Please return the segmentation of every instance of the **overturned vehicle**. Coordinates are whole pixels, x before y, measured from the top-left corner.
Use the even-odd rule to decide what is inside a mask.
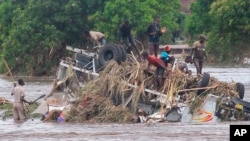
[[[154,67],[150,70],[146,70],[146,62],[138,62],[136,57],[132,54],[127,54],[122,46],[111,44],[107,44],[97,53],[90,53],[80,49],[68,47],[68,49],[76,52],[72,58],[68,57],[61,61],[51,92],[46,96],[44,101],[34,113],[46,113],[43,119],[48,120],[55,120],[55,118],[50,118],[57,116],[56,120],[63,121],[94,122],[162,122],[166,121],[171,122],[213,122],[233,120],[249,120],[249,113],[250,103],[243,100],[245,90],[243,84],[234,82],[228,83],[218,81],[216,78],[210,77],[209,73],[204,73],[200,76],[188,76],[179,70],[175,65],[169,66],[169,70],[165,72],[164,83],[160,90],[156,91],[154,84]]]

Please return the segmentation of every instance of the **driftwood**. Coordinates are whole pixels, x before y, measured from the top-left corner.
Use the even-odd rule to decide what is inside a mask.
[[[194,88],[188,89],[178,90],[177,93],[181,92],[192,91],[201,90],[208,89],[212,89],[217,87],[219,85],[215,85],[213,86],[206,87]]]

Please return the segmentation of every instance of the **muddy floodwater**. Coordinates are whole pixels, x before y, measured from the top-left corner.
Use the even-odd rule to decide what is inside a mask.
[[[177,141],[229,141],[229,126],[232,124],[250,124],[250,122],[224,122],[209,124],[174,123],[154,123],[132,124],[114,124],[116,123],[100,124],[62,123],[61,124],[50,122],[42,122],[38,119],[31,119],[23,123],[14,123],[12,118],[4,120],[0,118],[0,141],[56,141],[60,140],[65,141],[94,141],[98,140],[103,141]],[[244,100],[250,101],[250,68],[204,68],[203,72],[209,72],[211,77],[215,77],[222,81],[231,82],[242,82],[245,86],[245,96]],[[29,100],[33,100],[41,95],[46,94],[52,89],[52,81],[50,80],[43,81],[39,79],[30,79],[30,77],[25,86],[26,92],[26,98]],[[13,98],[10,94],[12,87],[12,79],[0,78],[0,96],[13,102]],[[191,66],[192,71],[195,72],[195,69]]]

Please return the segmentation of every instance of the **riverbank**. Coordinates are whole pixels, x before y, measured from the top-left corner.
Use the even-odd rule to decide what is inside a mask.
[[[54,76],[42,76],[38,77],[34,76],[21,76],[23,75],[16,76],[12,76],[14,77],[4,74],[0,74],[0,78],[8,80],[13,81],[13,78],[16,82],[18,79],[24,79],[26,81],[30,82],[34,81],[49,82],[53,81],[53,79],[57,78]]]

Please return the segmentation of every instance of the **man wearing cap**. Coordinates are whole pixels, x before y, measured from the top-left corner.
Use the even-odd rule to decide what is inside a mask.
[[[206,46],[206,36],[204,35],[200,35],[200,37],[198,41],[195,41],[192,47],[191,54],[189,55],[193,57],[193,62],[196,68],[197,74],[198,75],[202,74],[202,71],[204,59],[207,59],[207,56],[205,48]]]
[[[14,95],[13,113],[13,115],[14,121],[18,121],[18,120],[22,121],[27,119],[27,117],[24,107],[24,102],[30,104],[32,104],[32,102],[27,102],[29,101],[25,100],[24,95],[25,97],[25,91],[23,87],[25,84],[23,80],[21,79],[18,80],[18,85],[14,87],[13,92],[12,90],[12,95]]]

